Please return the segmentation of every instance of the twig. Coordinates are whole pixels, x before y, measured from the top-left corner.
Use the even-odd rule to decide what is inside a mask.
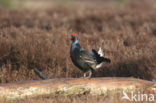
[[[41,72],[36,68],[35,67],[34,71],[40,78],[44,80],[48,78],[41,73],[43,72]]]

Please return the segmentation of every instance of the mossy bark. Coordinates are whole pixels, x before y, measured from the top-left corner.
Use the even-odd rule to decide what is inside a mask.
[[[102,95],[107,96],[111,94],[111,92],[116,93],[120,93],[121,95],[123,91],[129,93],[133,91],[135,92],[136,91],[151,92],[156,93],[156,83],[144,80],[137,79],[133,78],[92,78],[88,79],[78,78],[65,78],[63,79],[53,79],[37,81],[28,81],[15,83],[1,84],[0,87],[0,98],[7,99],[7,100],[18,99],[16,98],[21,99],[25,97],[32,97],[48,95],[72,95],[85,94],[98,95]]]

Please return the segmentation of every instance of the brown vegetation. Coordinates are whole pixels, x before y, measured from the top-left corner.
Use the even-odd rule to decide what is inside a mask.
[[[1,8],[0,11],[0,30],[0,83],[4,83],[16,81],[26,80],[30,80],[39,79],[35,74],[33,70],[36,67],[41,71],[49,78],[58,78],[77,77],[81,77],[82,73],[73,65],[70,59],[69,52],[71,42],[70,39],[70,35],[74,32],[79,33],[79,37],[80,43],[84,48],[89,49],[102,47],[104,51],[105,57],[111,58],[112,62],[110,65],[104,64],[102,68],[98,71],[95,76],[110,77],[114,76],[121,77],[133,77],[140,78],[148,80],[156,80],[156,38],[156,25],[155,2],[151,0],[151,2],[145,1],[140,4],[139,0],[138,1],[125,3],[124,5],[120,5],[112,3],[113,7],[107,5],[107,3],[95,8],[86,5],[86,7],[82,6],[81,8],[77,5],[69,7],[56,7],[49,9],[37,11],[37,10],[22,9],[14,10],[5,9]]]

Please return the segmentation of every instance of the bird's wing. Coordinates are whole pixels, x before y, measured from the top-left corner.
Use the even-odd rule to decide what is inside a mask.
[[[82,50],[80,52],[80,57],[82,60],[90,65],[96,65],[96,62],[93,56],[92,51]]]

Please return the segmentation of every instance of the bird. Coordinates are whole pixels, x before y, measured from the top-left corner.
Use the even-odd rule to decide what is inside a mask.
[[[84,75],[83,73],[83,78],[91,78],[94,71],[101,67],[102,62],[106,62],[109,63],[112,61],[108,58],[103,57],[102,49],[100,48],[98,52],[94,49],[90,50],[85,50],[84,47],[83,49],[79,43],[79,41],[76,33],[72,33],[71,38],[72,44],[71,42],[70,53],[70,57],[73,63],[76,67],[82,71],[83,71]],[[88,76],[87,77],[86,73],[89,72]]]

